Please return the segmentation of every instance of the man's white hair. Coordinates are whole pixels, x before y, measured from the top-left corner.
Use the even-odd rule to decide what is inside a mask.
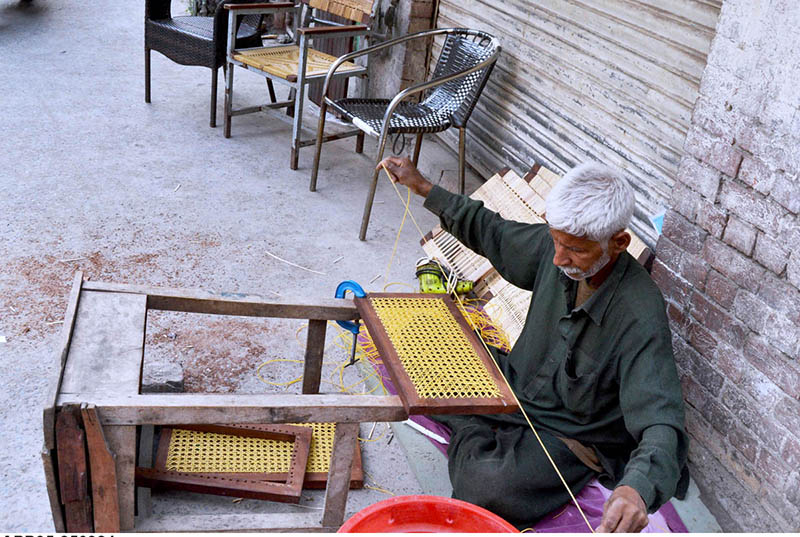
[[[546,218],[551,228],[562,232],[600,242],[606,242],[615,233],[627,227],[633,215],[635,200],[632,188],[625,178],[618,172],[611,168],[594,162],[586,162],[573,168],[553,187],[546,200]]]

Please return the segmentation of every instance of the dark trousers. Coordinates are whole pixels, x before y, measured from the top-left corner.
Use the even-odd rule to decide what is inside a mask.
[[[435,416],[436,420],[450,427],[452,431],[448,452],[448,466],[454,497],[482,507],[500,516],[520,529],[532,526],[541,517],[570,501],[570,497],[534,435],[530,427],[493,421],[490,416]],[[543,443],[575,495],[597,474],[582,463],[564,444],[550,433],[537,430]]]

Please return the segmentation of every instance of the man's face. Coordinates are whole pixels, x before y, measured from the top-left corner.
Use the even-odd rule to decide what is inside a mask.
[[[593,276],[609,263],[611,259],[607,247],[603,248],[601,243],[569,234],[558,230],[550,229],[550,233],[553,239],[555,250],[553,262],[565,275],[575,280],[583,280]]]

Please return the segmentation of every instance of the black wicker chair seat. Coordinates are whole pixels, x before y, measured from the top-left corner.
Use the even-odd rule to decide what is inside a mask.
[[[423,103],[419,104],[408,102],[402,102],[396,109],[390,121],[388,133],[433,133],[443,131],[450,127],[450,111],[432,108]],[[389,99],[343,99],[333,102],[330,106],[338,111],[362,130],[374,136],[379,136],[382,128],[384,115],[390,103]]]

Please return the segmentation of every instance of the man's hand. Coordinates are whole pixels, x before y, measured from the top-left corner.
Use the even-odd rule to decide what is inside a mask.
[[[376,169],[381,170],[384,165],[389,172],[392,181],[399,183],[406,186],[413,192],[421,196],[426,197],[432,188],[433,184],[423,177],[409,159],[405,157],[387,157],[380,162]]]
[[[624,532],[629,533],[641,531],[649,522],[645,504],[637,491],[632,487],[623,485],[615,489],[605,504],[601,523],[595,530],[600,533],[611,532]]]

